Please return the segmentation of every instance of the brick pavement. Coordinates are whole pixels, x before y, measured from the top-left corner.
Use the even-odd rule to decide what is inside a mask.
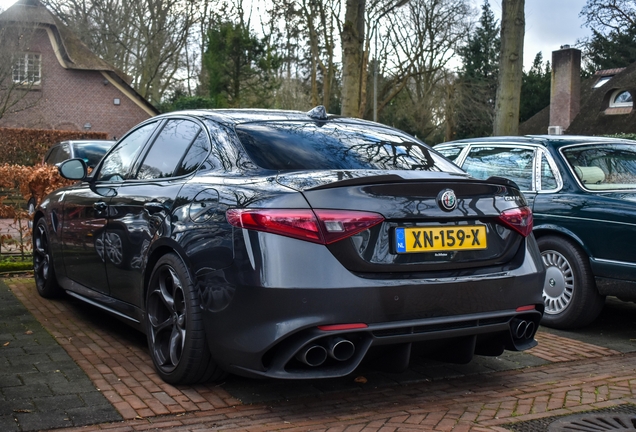
[[[619,351],[544,332],[538,333],[539,346],[521,356],[542,361],[536,366],[468,375],[464,374],[436,379],[421,379],[387,382],[385,376],[369,374],[367,384],[354,383],[352,378],[330,383],[331,390],[308,395],[300,391],[311,384],[304,382],[267,381],[265,386],[256,386],[259,392],[270,392],[269,387],[286,386],[287,399],[248,404],[233,396],[229,378],[227,383],[177,387],[163,383],[153,371],[142,335],[130,330],[107,315],[68,299],[57,301],[43,300],[37,294],[31,278],[6,280],[7,284],[16,296],[50,332],[119,412],[125,421],[65,430],[95,431],[99,430],[128,431],[165,429],[178,430],[237,430],[256,431],[273,430],[296,431],[316,430],[353,431],[371,430],[394,431],[504,431],[503,424],[596,409],[636,402],[636,354]]]

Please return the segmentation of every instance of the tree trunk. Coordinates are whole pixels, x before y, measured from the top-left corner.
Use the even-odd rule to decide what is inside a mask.
[[[502,0],[501,48],[500,53],[500,64],[498,85],[495,109],[495,116],[493,128],[493,135],[518,135],[520,96],[522,79],[523,57],[523,49],[525,26],[524,8],[525,0]]]
[[[361,82],[361,66],[363,54],[365,4],[365,0],[346,0],[346,7],[345,20],[341,34],[343,54],[342,103],[341,115],[355,117],[359,115]]]

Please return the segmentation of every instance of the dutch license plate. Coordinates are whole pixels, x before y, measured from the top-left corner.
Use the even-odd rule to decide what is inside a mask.
[[[486,228],[483,224],[473,226],[431,227],[395,228],[395,241],[397,253],[426,252],[487,249]]]

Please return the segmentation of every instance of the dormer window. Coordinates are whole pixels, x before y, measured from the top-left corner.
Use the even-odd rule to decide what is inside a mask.
[[[13,82],[16,84],[25,86],[38,85],[41,83],[41,55],[34,53],[22,53],[17,56],[13,68],[12,74]]]
[[[632,96],[630,92],[625,90],[618,90],[613,93],[612,97],[611,97],[609,106],[610,108],[629,107],[633,107],[633,101]]]
[[[593,88],[599,88],[609,81],[614,77],[612,76],[603,76],[594,84]]]

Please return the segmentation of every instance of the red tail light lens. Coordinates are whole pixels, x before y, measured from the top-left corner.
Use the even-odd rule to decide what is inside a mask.
[[[516,231],[525,237],[526,237],[532,232],[533,226],[533,219],[532,212],[529,207],[525,206],[524,207],[516,208],[503,211],[500,216],[500,220],[508,227]]]
[[[382,222],[384,218],[381,214],[358,211],[334,210],[314,210],[317,216],[321,226],[325,242],[325,244],[329,244],[357,234]]]
[[[273,233],[321,244],[329,244],[351,236],[380,223],[384,220],[383,216],[375,213],[357,211],[335,210],[285,209],[231,209],[226,212],[227,221],[232,225],[237,227]]]

